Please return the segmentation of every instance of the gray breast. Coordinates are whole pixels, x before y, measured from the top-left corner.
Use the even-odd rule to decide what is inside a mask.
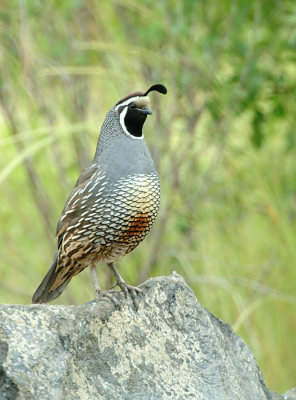
[[[157,175],[154,164],[146,145],[143,139],[135,139],[123,136],[114,141],[101,155],[99,161],[100,166],[105,172],[110,180],[114,182],[126,176],[140,174],[149,174],[153,173]]]

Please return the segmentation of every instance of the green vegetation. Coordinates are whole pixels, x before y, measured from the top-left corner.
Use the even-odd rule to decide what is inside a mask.
[[[1,53],[0,90],[0,181],[1,185],[0,214],[1,221],[0,302],[27,304],[48,268],[55,251],[55,227],[65,201],[81,170],[92,159],[100,126],[108,109],[121,97],[130,91],[142,90],[159,81],[168,87],[167,97],[151,94],[151,104],[154,114],[146,123],[145,136],[159,170],[162,186],[162,203],[159,218],[149,238],[121,262],[121,272],[130,283],[138,283],[151,276],[168,274],[175,270],[183,276],[195,291],[199,299],[211,312],[230,324],[247,342],[253,351],[270,388],[281,392],[295,386],[296,322],[296,251],[295,246],[296,218],[296,111],[296,1],[223,0],[218,2],[199,0],[178,1],[166,0],[157,2],[126,0],[100,1],[2,0],[0,14]],[[56,303],[81,304],[94,298],[90,272],[86,270],[74,279]],[[97,271],[106,288],[112,283],[107,268],[101,265]]]

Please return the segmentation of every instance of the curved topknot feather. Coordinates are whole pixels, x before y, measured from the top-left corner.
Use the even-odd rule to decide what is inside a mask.
[[[152,86],[144,93],[144,96],[146,96],[149,92],[154,91],[156,91],[165,95],[167,93],[167,89],[164,85],[160,84],[156,84]]]

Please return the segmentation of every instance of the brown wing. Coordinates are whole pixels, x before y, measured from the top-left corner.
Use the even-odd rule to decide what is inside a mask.
[[[57,225],[56,234],[58,242],[58,247],[60,247],[66,231],[71,231],[72,235],[79,226],[76,226],[82,218],[82,214],[86,212],[91,206],[95,198],[95,193],[99,192],[103,182],[104,174],[100,169],[97,162],[93,162],[90,166],[83,170],[77,181],[73,190],[67,200],[63,210],[59,221]]]
[[[54,292],[64,285],[74,276],[83,270],[87,265],[86,260],[92,250],[94,235],[94,228],[96,227],[93,222],[96,217],[94,214],[94,206],[97,210],[98,205],[101,201],[101,196],[106,184],[105,175],[99,166],[97,162],[93,162],[89,167],[83,170],[72,192],[67,200],[58,223],[56,232],[58,243],[58,254],[54,272],[54,276],[50,283],[49,292]]]
[[[58,251],[50,268],[47,274],[38,288],[33,297],[33,303],[40,303],[50,301],[59,296],[72,278],[84,269],[88,265],[87,259],[92,249],[96,226],[96,222],[98,211],[103,210],[104,206],[103,195],[107,183],[104,172],[100,169],[97,162],[94,162],[82,172],[72,192],[67,200],[58,223],[56,232],[58,241]]]

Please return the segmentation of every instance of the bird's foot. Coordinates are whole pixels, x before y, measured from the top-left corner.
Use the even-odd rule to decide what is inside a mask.
[[[142,290],[140,288],[129,285],[124,281],[120,274],[117,270],[114,264],[115,263],[109,263],[107,264],[112,271],[115,277],[117,282],[115,286],[119,286],[124,293],[125,297],[128,298],[128,293],[131,296],[135,310],[137,311],[138,310],[138,306],[136,300],[136,294],[144,294]]]
[[[138,309],[138,307],[136,299],[136,295],[139,294],[144,294],[142,290],[140,288],[128,284],[121,278],[122,279],[118,279],[116,286],[119,286],[124,293],[125,297],[128,298],[129,293],[132,299],[133,303],[133,304],[136,310]]]
[[[106,290],[99,289],[95,290],[95,297],[97,301],[102,297],[106,297],[110,299],[117,308],[120,309],[120,305],[118,301],[112,294],[117,292],[119,291],[113,290]]]

